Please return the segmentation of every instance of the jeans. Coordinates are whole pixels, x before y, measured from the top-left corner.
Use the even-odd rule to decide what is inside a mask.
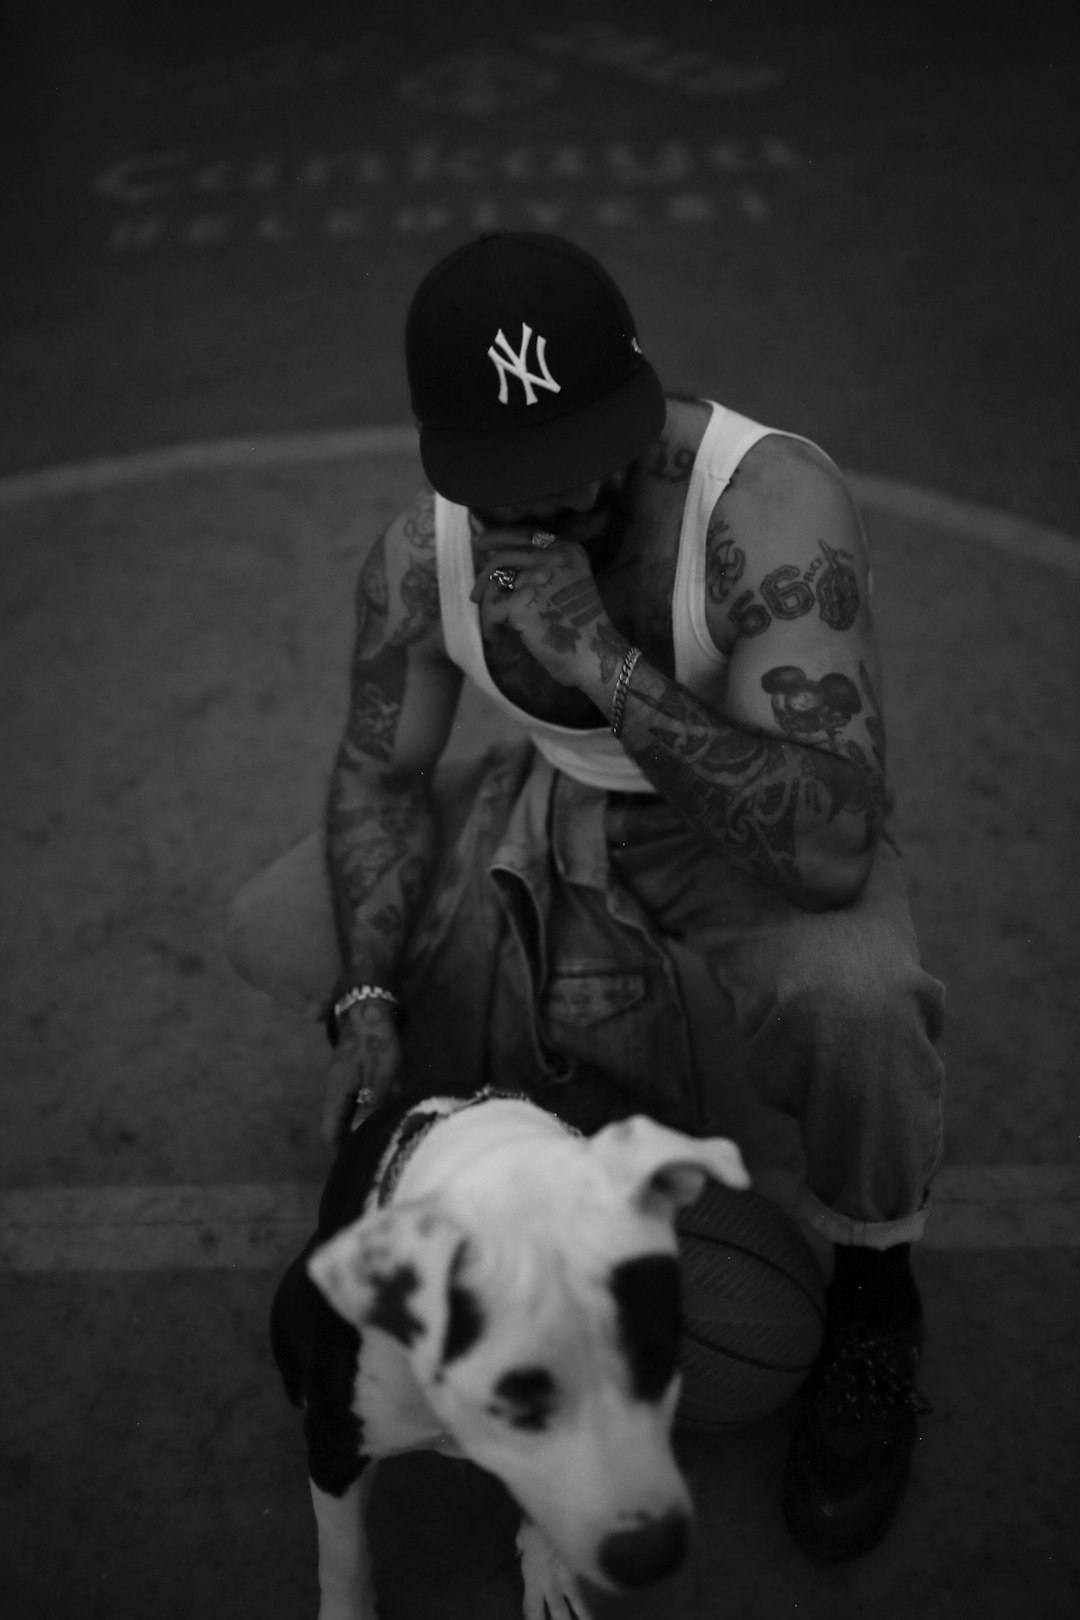
[[[442,836],[436,875],[402,965],[406,1065],[414,1086],[461,1094],[491,1083],[525,1091],[584,1129],[639,1110],[685,1131],[734,1134],[748,1106],[796,1121],[805,1169],[798,1213],[827,1241],[882,1248],[921,1237],[943,1145],[943,1068],[934,1043],[942,1028],[943,987],[921,969],[898,853],[887,837],[880,842],[866,889],[850,906],[808,913],[739,871],[711,848],[661,799],[603,794],[556,772],[526,744],[495,751],[470,767],[451,767],[438,779],[436,797]],[[321,835],[314,835],[257,876],[238,894],[229,915],[229,955],[242,977],[307,1017],[321,1017],[340,966]]]

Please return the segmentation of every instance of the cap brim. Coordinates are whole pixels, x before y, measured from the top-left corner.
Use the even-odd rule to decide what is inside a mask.
[[[649,362],[643,362],[634,373],[608,395],[573,414],[529,427],[483,433],[421,428],[420,453],[423,467],[434,488],[449,501],[472,507],[516,505],[580,487],[628,465],[661,435],[666,415],[666,402],[658,377]]]

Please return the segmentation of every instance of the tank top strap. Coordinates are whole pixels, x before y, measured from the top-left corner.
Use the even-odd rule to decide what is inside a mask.
[[[448,657],[489,696],[500,697],[488,672],[483,653],[478,612],[469,597],[474,583],[471,536],[467,509],[435,494],[436,559],[442,628]]]

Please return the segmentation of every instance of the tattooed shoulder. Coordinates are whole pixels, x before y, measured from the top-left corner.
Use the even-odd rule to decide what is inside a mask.
[[[357,648],[361,657],[371,657],[387,644],[404,645],[415,640],[436,627],[439,617],[439,599],[434,541],[435,537],[434,497],[427,492],[393,521],[373,545],[361,570],[357,593]]]
[[[423,492],[401,520],[405,555],[398,593],[401,612],[397,638],[404,642],[414,640],[434,626],[439,620],[439,598],[435,549],[435,510],[433,493]]]
[[[435,544],[435,505],[433,492],[425,490],[418,497],[412,506],[401,517],[402,534],[411,552],[433,553]]]
[[[359,649],[353,663],[350,710],[342,750],[345,758],[355,763],[357,754],[385,764],[393,758],[397,729],[405,694],[407,668],[404,648],[389,645],[373,656],[364,656]]]

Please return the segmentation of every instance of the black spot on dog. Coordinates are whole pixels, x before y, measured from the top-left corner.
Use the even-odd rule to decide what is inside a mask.
[[[412,1265],[403,1264],[374,1278],[375,1303],[369,1318],[371,1324],[387,1332],[405,1345],[409,1347],[424,1330],[424,1322],[409,1310],[409,1299],[419,1286],[419,1279]]]
[[[476,1296],[460,1279],[467,1254],[467,1243],[463,1242],[458,1246],[450,1269],[448,1291],[448,1317],[441,1357],[443,1366],[466,1353],[479,1338],[483,1330],[484,1318]]]
[[[491,1410],[504,1412],[513,1427],[534,1432],[542,1432],[548,1427],[554,1406],[556,1393],[553,1377],[545,1368],[534,1367],[511,1370],[500,1377],[493,1389],[498,1404]]]
[[[664,1254],[650,1254],[623,1262],[612,1270],[609,1283],[616,1305],[620,1342],[629,1367],[632,1394],[639,1400],[655,1403],[663,1396],[677,1370],[681,1327],[679,1270],[676,1257]]]

